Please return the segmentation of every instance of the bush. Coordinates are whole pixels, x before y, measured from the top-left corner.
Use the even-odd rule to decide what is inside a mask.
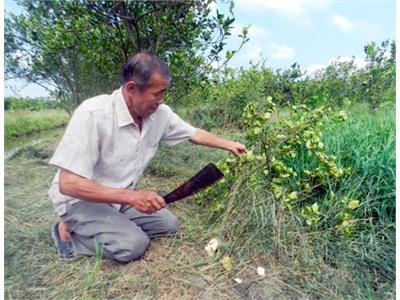
[[[266,98],[266,103],[249,103],[244,112],[247,142],[252,151],[238,159],[228,158],[218,164],[225,174],[224,180],[200,195],[197,199],[209,209],[213,231],[224,239],[224,253],[238,259],[242,259],[255,256],[262,260],[274,258],[280,266],[278,276],[292,287],[293,298],[296,290],[306,291],[310,295],[326,298],[352,298],[383,297],[386,292],[394,287],[394,210],[395,206],[394,169],[394,115],[386,110],[374,115],[360,114],[361,108],[357,107],[352,114],[355,118],[342,124],[337,123],[346,119],[345,112],[334,112],[327,108],[311,109],[305,106],[292,106],[284,116],[280,116],[270,98]]]
[[[18,110],[19,111],[7,111],[5,114],[5,138],[15,137],[36,132],[43,130],[62,126],[67,124],[69,120],[69,116],[66,112],[59,110],[47,110],[35,111],[31,112]]]
[[[4,109],[7,111],[21,110],[36,111],[47,109],[56,109],[60,107],[58,102],[49,100],[44,98],[38,98],[34,99],[28,98],[6,97],[5,96],[4,103]]]
[[[192,116],[196,118],[204,114],[199,107],[207,107],[208,113],[216,122],[205,120],[206,126],[219,126],[221,119],[224,125],[240,127],[242,125],[241,118],[242,111],[248,103],[261,101],[270,95],[278,106],[301,104],[305,104],[312,109],[322,105],[331,106],[346,107],[359,103],[368,103],[370,108],[374,109],[386,103],[394,103],[396,94],[395,87],[395,53],[396,49],[395,42],[384,41],[379,45],[372,43],[365,46],[367,64],[365,68],[359,69],[353,61],[346,62],[334,61],[326,68],[311,76],[303,73],[296,62],[288,70],[272,70],[266,67],[264,62],[251,66],[248,70],[242,69],[236,70],[227,68],[223,73],[214,74],[214,84],[196,89],[188,96],[185,106],[194,110]]]

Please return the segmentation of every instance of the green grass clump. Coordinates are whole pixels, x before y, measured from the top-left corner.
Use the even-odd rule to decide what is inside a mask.
[[[5,138],[15,137],[28,134],[39,131],[53,128],[63,126],[67,124],[69,119],[69,115],[64,111],[60,110],[56,110],[50,109],[52,110],[29,111],[25,110],[7,111],[5,113]]]
[[[9,111],[22,110],[33,111],[37,111],[49,109],[57,109],[61,107],[60,102],[52,100],[49,98],[26,98],[14,97],[4,97],[4,110]]]
[[[330,152],[335,154],[340,164],[352,166],[353,171],[351,177],[342,183],[342,189],[351,192],[353,196],[362,200],[363,205],[359,212],[359,216],[365,218],[372,217],[377,222],[381,224],[386,224],[394,222],[395,218],[395,112],[393,108],[387,108],[375,111],[370,111],[366,108],[362,106],[358,106],[349,110],[349,120],[343,124],[329,128],[324,137],[326,144],[329,145]]]

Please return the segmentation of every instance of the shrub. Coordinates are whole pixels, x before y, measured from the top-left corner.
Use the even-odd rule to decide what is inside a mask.
[[[17,111],[9,111],[5,113],[5,137],[7,138],[19,136],[32,133],[33,132],[37,132],[42,130],[49,129],[65,125],[68,123],[69,117],[67,113],[63,111],[57,110],[50,110],[32,111],[34,112],[19,110]]]
[[[7,111],[22,110],[33,111],[37,111],[47,109],[55,109],[59,108],[59,103],[55,101],[53,101],[43,98],[38,98],[34,99],[28,98],[6,97],[5,96],[4,103],[4,109]]]
[[[311,109],[303,105],[291,106],[282,115],[269,97],[262,102],[248,104],[243,115],[246,131],[247,144],[252,151],[238,159],[228,158],[217,163],[226,176],[223,180],[197,197],[198,201],[210,211],[210,229],[224,240],[221,252],[238,260],[253,257],[263,261],[275,260],[279,266],[278,276],[288,284],[287,296],[297,297],[296,291],[300,290],[324,298],[358,298],[373,297],[382,298],[394,283],[394,210],[395,206],[394,171],[394,115],[386,110],[374,115],[361,113],[369,111],[358,107],[352,114],[358,117],[341,124],[346,118],[346,113],[322,107]]]

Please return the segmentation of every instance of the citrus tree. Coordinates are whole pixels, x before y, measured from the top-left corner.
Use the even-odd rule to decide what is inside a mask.
[[[51,91],[71,110],[86,98],[101,93],[109,92],[119,85],[118,77],[121,67],[131,55],[142,50],[151,50],[169,63],[174,79],[171,99],[179,99],[193,87],[204,84],[208,81],[207,73],[211,68],[211,63],[220,59],[221,53],[225,46],[225,40],[229,36],[234,21],[233,12],[233,2],[230,2],[230,12],[227,16],[219,12],[213,13],[210,7],[212,0],[202,1],[92,1],[20,0],[16,2],[25,9],[20,15],[7,14],[5,18],[5,61],[7,78],[22,78],[38,84]],[[224,60],[230,60],[237,51],[228,51]],[[241,35],[243,44],[248,40],[245,29]]]

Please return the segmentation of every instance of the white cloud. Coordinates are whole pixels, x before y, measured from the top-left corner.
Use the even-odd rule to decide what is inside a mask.
[[[367,35],[368,40],[375,40],[379,39],[382,35],[382,26],[366,20],[362,20],[357,23],[357,28],[358,28],[362,31],[364,31]]]
[[[17,62],[24,67],[30,67],[32,64],[32,58],[22,51],[21,50],[17,50],[16,52],[12,54],[12,55],[13,60],[19,61]]]
[[[318,71],[322,70],[328,66],[329,65],[319,64],[313,64],[311,65],[306,68],[306,72],[309,74],[313,74]]]
[[[354,25],[349,19],[341,15],[336,14],[332,16],[332,21],[334,25],[338,27],[344,32],[348,32],[354,29],[355,26]]]
[[[250,61],[254,63],[258,63],[260,61],[265,57],[262,44],[258,44],[253,41],[254,42],[249,42],[245,44],[245,45],[233,58],[228,64],[229,66],[234,67],[248,66]]]
[[[322,70],[326,68],[330,65],[335,62],[342,62],[340,63],[346,62],[350,62],[354,60],[354,64],[357,69],[359,69],[364,68],[367,64],[367,62],[362,58],[358,56],[351,57],[347,57],[345,56],[343,57],[334,57],[329,59],[326,64],[313,64],[307,67],[306,70],[308,74],[313,74],[318,71]]]
[[[267,40],[271,34],[268,30],[260,26],[254,25],[250,25],[247,36],[251,39],[243,47],[233,61],[245,61],[246,63],[250,61],[256,62],[260,60],[264,53],[263,49],[265,49],[265,44]],[[235,25],[232,31],[232,35],[236,41],[239,41],[238,35],[242,33],[242,28],[247,26],[241,23]]]
[[[269,54],[271,57],[271,58],[279,60],[282,59],[289,59],[293,58],[296,54],[294,49],[286,45],[282,44],[272,43],[269,47]]]
[[[367,62],[362,58],[358,56],[353,56],[355,57],[339,57],[335,59],[331,59],[330,62],[331,63],[335,61],[335,60],[339,62],[350,62],[354,60],[354,65],[358,68],[360,69],[365,67],[367,64]]]
[[[219,62],[214,60],[214,61],[211,62],[211,66],[216,69],[218,69],[220,66]]]
[[[268,30],[260,26],[251,24],[249,28],[247,36],[253,41],[254,40],[259,40],[264,39],[270,36],[272,34]],[[237,23],[232,29],[232,35],[235,36],[242,34],[242,29],[243,27],[247,27],[248,26],[240,23]]]
[[[382,26],[374,23],[368,20],[362,19],[364,20],[350,20],[344,16],[336,14],[331,16],[331,23],[337,27],[344,32],[356,31],[356,30],[367,35],[367,40],[372,40],[379,39],[382,34]]]
[[[297,0],[237,0],[237,6],[241,9],[249,11],[273,11],[283,16],[290,18],[291,20],[305,24],[311,24],[311,20],[309,19],[308,15],[311,11],[318,10],[325,10],[331,6],[331,0],[321,1]]]
[[[270,32],[264,28],[256,25],[251,25],[251,26],[248,31],[248,35],[250,39],[264,39],[270,36]]]
[[[245,45],[233,63],[237,61],[246,62],[252,61],[254,62],[258,62],[265,58],[269,60],[281,60],[292,59],[296,54],[294,49],[288,46],[283,44],[271,43],[262,43],[250,42]]]
[[[208,5],[211,10],[211,15],[216,15],[217,7],[217,3],[213,1],[208,4]]]
[[[247,47],[246,52],[244,52],[245,59],[246,58],[249,62],[250,60],[254,61],[258,61],[262,57],[263,53],[262,47],[261,47],[257,45],[252,45],[251,47]]]

